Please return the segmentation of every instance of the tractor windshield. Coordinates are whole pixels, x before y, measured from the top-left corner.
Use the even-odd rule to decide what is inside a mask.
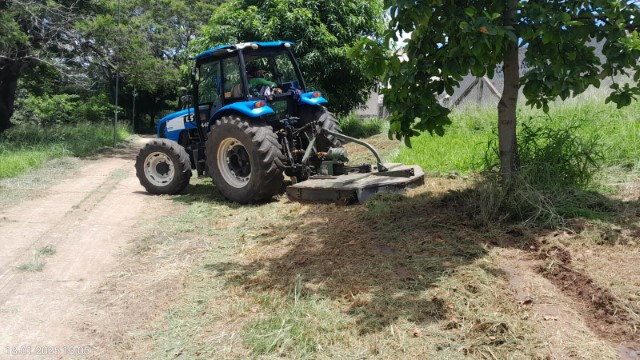
[[[267,86],[280,89],[284,92],[286,92],[293,88],[301,89],[301,83],[294,65],[287,52],[250,52],[245,55],[246,68],[250,91],[252,95],[259,91],[260,87]]]

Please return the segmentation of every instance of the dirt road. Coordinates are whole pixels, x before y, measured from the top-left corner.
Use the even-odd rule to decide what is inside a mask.
[[[81,357],[91,354],[93,340],[85,333],[76,330],[74,322],[89,310],[82,300],[93,293],[117,263],[117,254],[136,232],[136,226],[142,219],[143,214],[148,214],[161,205],[162,199],[146,195],[136,179],[133,163],[141,140],[128,147],[96,160],[86,160],[84,165],[68,178],[46,190],[43,196],[0,210],[0,358],[56,358],[69,358],[72,354]]]

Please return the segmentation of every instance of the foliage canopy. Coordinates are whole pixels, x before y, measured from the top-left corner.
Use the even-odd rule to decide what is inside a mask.
[[[640,18],[639,3],[635,1],[515,1],[395,1],[385,0],[384,7],[391,16],[382,43],[370,38],[361,40],[357,48],[358,52],[367,54],[368,67],[374,75],[383,77],[390,86],[383,91],[385,104],[392,114],[390,132],[398,137],[410,138],[423,131],[443,135],[445,125],[449,124],[449,111],[436,100],[437,95],[444,93],[453,94],[454,89],[467,74],[492,77],[498,65],[504,64],[503,69],[515,68],[515,79],[508,79],[505,74],[505,89],[501,103],[506,111],[499,115],[499,128],[508,123],[513,127],[511,139],[501,137],[500,141],[513,141],[514,149],[510,150],[517,157],[515,138],[515,109],[520,86],[529,105],[548,110],[549,102],[558,97],[562,99],[582,93],[590,86],[599,87],[601,80],[622,75],[632,75],[631,81],[620,84],[614,81],[607,101],[613,101],[619,106],[627,105],[640,94],[638,83],[640,79],[640,40],[638,34]],[[518,79],[518,48],[526,48],[525,60],[531,69]],[[394,48],[394,42],[403,34],[409,34],[402,60]],[[595,53],[594,42],[602,42],[602,57]]]
[[[295,52],[306,80],[309,84],[325,92],[333,111],[344,114],[366,101],[370,91],[375,85],[375,81],[367,77],[361,60],[347,58],[348,49],[359,39],[363,37],[378,39],[382,31],[382,1],[352,0],[329,0],[325,1],[281,0],[258,1],[254,0],[232,0],[222,5],[215,10],[209,24],[204,28],[202,37],[197,40],[193,50],[199,52],[216,45],[249,41],[290,40],[296,43]]]

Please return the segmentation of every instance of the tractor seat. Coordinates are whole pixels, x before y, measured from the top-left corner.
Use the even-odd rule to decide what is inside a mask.
[[[225,98],[239,98],[243,96],[242,89],[240,84],[236,84],[238,85],[234,85],[230,92],[226,92],[225,94]]]

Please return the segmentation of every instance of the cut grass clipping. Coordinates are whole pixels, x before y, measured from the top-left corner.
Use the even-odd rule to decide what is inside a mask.
[[[74,126],[56,126],[44,128],[31,125],[20,125],[10,129],[0,135],[0,178],[13,177],[19,175],[32,168],[38,167],[49,160],[66,156],[84,156],[93,153],[99,149],[113,144],[113,128],[106,124],[98,124],[82,123]],[[118,141],[122,141],[130,135],[125,125],[121,124],[117,130]]]
[[[545,358],[544,342],[527,313],[514,301],[505,301],[510,295],[506,281],[495,263],[495,252],[485,247],[479,234],[461,220],[457,209],[447,204],[441,194],[412,197],[378,195],[364,206],[347,207],[323,204],[304,205],[282,201],[237,208],[223,200],[198,196],[180,196],[175,199],[190,205],[182,225],[190,230],[172,236],[176,246],[195,239],[200,246],[209,250],[185,282],[185,291],[166,313],[165,319],[152,334],[156,349],[152,358],[284,358],[426,358],[430,359],[473,358]],[[419,209],[435,209],[427,218]],[[490,239],[504,232],[497,229],[489,234]],[[152,245],[148,256],[156,256]],[[172,250],[157,246],[159,252]]]

